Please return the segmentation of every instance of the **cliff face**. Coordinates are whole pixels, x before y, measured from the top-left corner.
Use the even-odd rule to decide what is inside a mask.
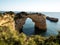
[[[21,29],[23,28],[23,26],[25,23],[26,18],[22,18],[20,19],[16,19],[15,22],[15,29],[19,31],[19,32],[23,32],[22,31]]]
[[[0,26],[6,26],[6,27],[9,27],[11,30],[15,30],[15,21],[14,21],[14,17],[12,17],[12,15],[8,14],[2,16],[2,17],[0,17]],[[14,15],[14,14],[13,15]]]

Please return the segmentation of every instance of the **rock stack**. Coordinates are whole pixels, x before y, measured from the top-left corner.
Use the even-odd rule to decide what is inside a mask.
[[[51,21],[54,22],[58,22],[58,18],[48,17],[47,15],[46,19]]]

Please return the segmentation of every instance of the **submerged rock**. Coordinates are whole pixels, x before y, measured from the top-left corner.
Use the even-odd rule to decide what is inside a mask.
[[[58,18],[48,17],[47,15],[46,19],[51,21],[54,22],[58,22]]]

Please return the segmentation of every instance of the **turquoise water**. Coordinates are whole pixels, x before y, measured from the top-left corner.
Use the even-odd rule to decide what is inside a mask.
[[[58,34],[58,31],[60,31],[60,16],[60,12],[41,12],[47,16],[58,18],[59,20],[57,23],[52,22],[48,20],[46,20],[47,27],[47,31],[45,33],[41,33],[41,35],[45,36],[56,35]],[[31,20],[33,19],[28,18],[27,19],[23,27],[23,32],[28,35],[33,35],[34,33],[34,27],[35,23]]]

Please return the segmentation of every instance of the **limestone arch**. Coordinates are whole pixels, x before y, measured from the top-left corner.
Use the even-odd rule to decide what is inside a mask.
[[[16,20],[17,21],[19,21],[17,25],[16,24],[17,30],[23,31],[21,29],[23,28],[23,24],[24,25],[27,18],[31,18],[34,23],[35,21],[35,28],[38,29],[34,31],[37,33],[40,33],[40,31],[44,31],[45,33],[46,29],[46,17],[42,15],[39,15],[36,14],[32,15],[27,15],[27,17],[23,16],[25,15],[21,16],[24,17]]]

